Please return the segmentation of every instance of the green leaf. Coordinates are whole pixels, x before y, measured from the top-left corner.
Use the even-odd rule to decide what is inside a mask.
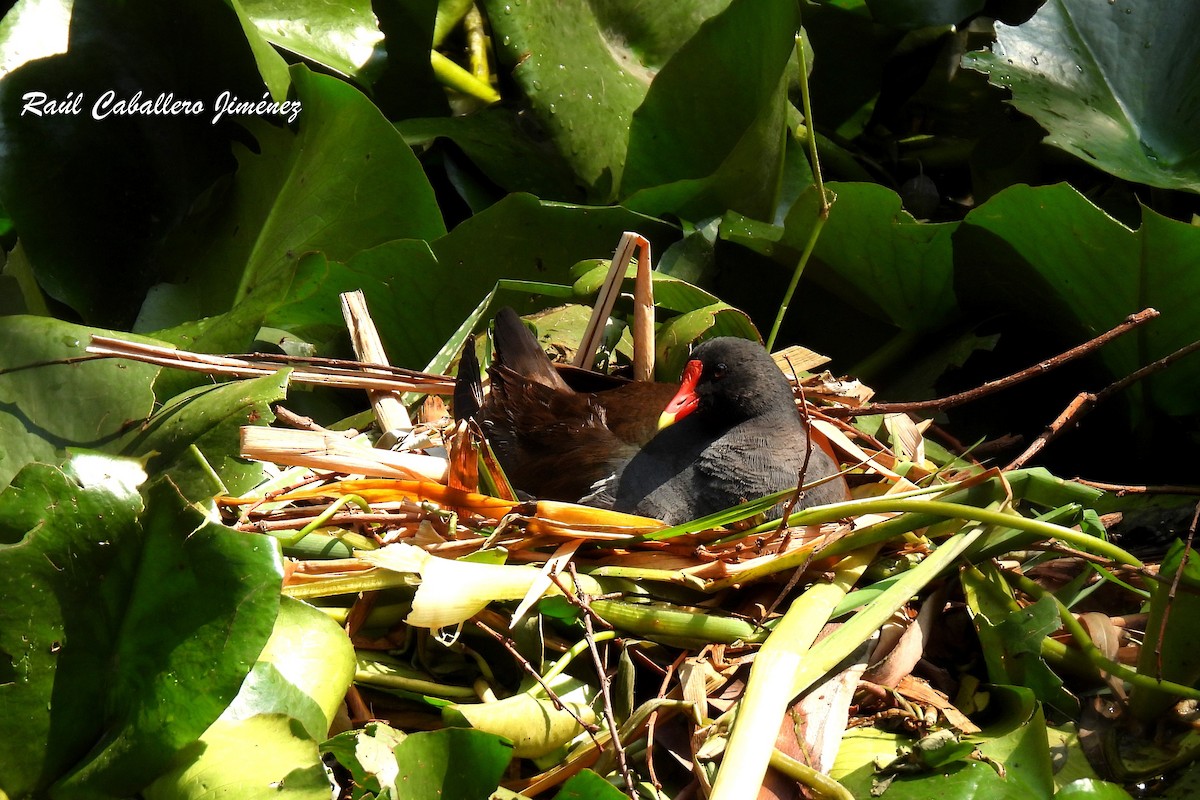
[[[444,273],[426,242],[418,240],[395,240],[361,252],[343,263],[328,260],[322,253],[310,253],[299,260],[295,281],[285,304],[271,311],[264,320],[268,324],[282,328],[313,342],[336,342],[346,338],[345,323],[338,297],[339,292],[362,290],[392,363],[414,367],[423,366],[429,354],[444,341],[443,330],[423,315],[425,310],[444,290]],[[469,276],[463,275],[464,282],[470,283]],[[422,324],[414,324],[414,319],[422,319]]]
[[[617,800],[627,797],[624,793],[595,772],[589,769],[584,769],[567,780],[555,796],[555,800]]]
[[[994,686],[989,688],[994,722],[968,739],[978,745],[980,751],[988,758],[1003,765],[1007,783],[1024,789],[1027,797],[1049,797],[1053,792],[1053,767],[1044,712],[1033,691],[1023,686]]]
[[[954,237],[960,296],[967,292],[993,314],[1000,308],[1020,313],[1075,343],[1096,335],[1120,323],[1126,316],[1149,306],[1159,310],[1161,317],[1101,348],[1096,357],[1118,378],[1195,340],[1195,298],[1200,292],[1200,275],[1193,266],[1200,261],[1200,228],[1164,217],[1144,207],[1141,227],[1135,232],[1106,214],[1070,186],[1063,184],[1043,187],[1012,186],[969,214]],[[1200,359],[1186,359],[1130,388],[1133,397],[1144,397],[1167,413],[1182,416],[1200,412]]]
[[[579,722],[592,723],[596,715],[588,704],[579,700],[591,700],[595,690],[574,679],[561,680],[553,687],[561,700],[561,704],[546,697],[535,697],[525,692],[493,702],[452,704],[442,708],[443,718],[447,725],[467,727],[501,736],[513,744],[513,755],[520,758],[539,758],[557,750],[582,733],[583,729]]]
[[[828,183],[828,188],[837,196],[813,254],[830,269],[820,277],[850,304],[905,331],[929,331],[945,325],[955,317],[957,306],[954,294],[951,237],[957,226],[953,223],[933,224],[916,222],[901,206],[900,196],[886,187],[865,183]],[[782,243],[801,251],[818,216],[818,196],[814,187],[805,191],[787,215]]]
[[[1055,800],[1132,800],[1129,792],[1117,784],[1090,778],[1084,778],[1072,782],[1062,787],[1054,796]],[[1174,784],[1173,788],[1178,788],[1178,784]]]
[[[1050,669],[1041,657],[1041,641],[1061,625],[1053,598],[1047,597],[1028,607],[1021,608],[1012,597],[1005,582],[996,569],[986,562],[963,571],[961,578],[971,617],[981,642],[988,669],[988,678],[991,683],[1029,687],[1039,701],[1047,703],[1065,713],[1076,714],[1079,709],[1079,701],[1064,689],[1062,679]]]
[[[700,23],[726,6],[729,0],[704,0],[700,2],[665,4],[651,10],[632,0],[597,2],[589,0],[488,0],[482,4],[489,19],[502,63],[512,68],[512,76],[528,98],[534,114],[595,202],[608,202],[615,199],[625,161],[632,115],[642,102],[658,68],[696,31]]]
[[[241,134],[239,123],[226,117],[213,125],[213,105],[222,92],[257,100],[267,88],[239,18],[229,5],[201,0],[183,0],[168,7],[150,0],[115,3],[54,1],[22,4],[12,22],[0,31],[0,62],[12,69],[0,83],[0,200],[11,215],[46,294],[72,307],[86,323],[124,328],[132,321],[148,287],[161,279],[166,263],[159,248],[203,191],[231,167],[230,141]],[[142,100],[152,102],[160,96],[201,103],[202,114],[115,114],[93,119],[93,108],[109,90],[122,101],[140,91]],[[26,92],[44,92],[48,100],[79,99],[79,114],[22,114]]]
[[[353,649],[346,634],[325,614],[304,603],[284,597],[270,638],[234,701],[198,741],[175,758],[176,766],[145,791],[147,800],[197,800],[220,797],[239,798],[274,797],[329,797],[329,784],[321,764],[317,743],[324,739],[351,682],[355,663]]]
[[[986,5],[985,0],[865,0],[874,21],[882,25],[907,30],[938,26],[958,25],[979,12]]]
[[[551,142],[531,137],[517,114],[508,108],[492,107],[464,116],[412,119],[398,123],[397,128],[407,141],[414,146],[428,144],[440,138],[452,140],[490,180],[508,192],[528,192],[546,200],[577,202],[583,200],[583,194],[568,163]]]
[[[373,62],[382,60],[383,35],[379,29],[369,0],[333,3],[310,0],[299,2],[280,2],[276,0],[237,0],[241,7],[266,41],[282,49],[367,85]]]
[[[1180,540],[1175,540],[1160,566],[1160,574],[1171,579],[1156,582],[1153,587],[1144,643],[1139,653],[1138,669],[1141,674],[1154,676],[1158,679],[1191,686],[1200,678],[1200,661],[1195,646],[1200,630],[1200,565]],[[1132,687],[1130,698],[1130,711],[1140,720],[1148,722],[1161,718],[1180,699],[1171,693],[1141,686]]]
[[[318,746],[299,721],[279,713],[263,713],[235,723],[221,719],[206,731],[202,739],[180,753],[185,766],[174,769],[150,786],[143,795],[147,800],[327,800],[331,793],[330,781],[321,762]]]
[[[0,719],[0,783],[15,797],[56,783],[56,798],[128,797],[163,770],[175,752],[196,740],[231,701],[266,641],[278,610],[281,567],[275,547],[262,537],[233,532],[211,523],[184,502],[167,482],[149,489],[144,512],[136,489],[143,476],[128,461],[78,455],[62,470],[42,465],[29,465],[0,496],[3,540],[16,543],[0,547],[0,663],[8,679],[0,683],[0,702],[11,711]]]
[[[628,207],[654,214],[669,212],[693,220],[732,210],[754,217],[771,218],[780,188],[786,130],[788,67],[799,23],[792,0],[734,0],[726,9],[705,22],[662,68],[631,120],[627,158],[619,189]]]
[[[231,184],[208,195],[208,206],[172,241],[173,281],[185,285],[193,308],[180,311],[178,322],[221,313],[265,290],[268,302],[279,303],[291,280],[296,260],[307,251],[321,250],[332,260],[345,260],[366,249],[400,238],[434,239],[446,232],[430,186],[410,148],[365,96],[345,82],[293,66],[291,75],[302,107],[297,134],[259,122],[250,125],[259,143],[259,155],[241,149],[238,170]]]
[[[413,800],[442,800],[446,798],[487,798],[496,788],[512,756],[511,746],[497,736],[479,731],[456,728],[447,728],[442,730],[417,732],[407,736],[393,749],[398,769],[393,796]]]
[[[285,370],[261,378],[204,386],[173,398],[140,426],[128,432],[112,449],[124,456],[147,458],[147,468],[155,475],[169,474],[185,497],[200,502],[221,490],[237,496],[261,482],[263,473],[261,464],[240,457],[240,427],[257,423],[266,424],[275,418],[269,404],[285,399],[289,372]],[[213,487],[208,479],[213,472],[220,480],[222,485]],[[192,447],[204,455],[202,461],[192,456]]]
[[[110,446],[127,425],[148,416],[155,402],[151,385],[160,368],[145,364],[108,359],[71,364],[47,362],[83,357],[92,333],[110,333],[44,317],[0,317],[0,370],[14,370],[0,375],[0,486],[6,485],[28,462],[60,463],[65,447],[102,449]],[[140,337],[118,334],[122,338],[146,341]],[[63,398],[64,402],[46,402],[51,397]]]
[[[1200,126],[1200,42],[1194,34],[1200,25],[1200,7],[1189,0],[1171,0],[1145,5],[1122,0],[1099,4],[1088,0],[1049,0],[1030,20],[1015,28],[997,22],[997,41],[991,51],[964,55],[963,64],[988,74],[990,83],[1013,90],[1012,104],[1038,121],[1049,133],[1046,141],[1081,158],[1100,169],[1124,179],[1160,187],[1200,191],[1200,148],[1196,147],[1195,132]]]

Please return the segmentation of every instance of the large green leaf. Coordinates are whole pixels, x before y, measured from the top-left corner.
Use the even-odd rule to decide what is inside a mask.
[[[96,360],[79,363],[53,363],[84,356],[90,335],[101,331],[44,317],[0,317],[0,370],[14,370],[0,375],[0,487],[5,485],[29,462],[59,463],[65,448],[103,448],[111,445],[127,425],[149,415],[155,402],[151,386],[159,369],[149,365],[111,360]]]
[[[967,54],[962,63],[988,74],[991,83],[1013,90],[1012,104],[1033,117],[1050,133],[1046,140],[1113,175],[1154,186],[1200,191],[1200,147],[1196,135],[1200,120],[1200,6],[1190,0],[1162,0],[1151,5],[1119,0],[1104,3],[1087,0],[1049,0],[1030,20],[1015,28],[997,23],[997,41],[990,52]]]
[[[770,218],[779,192],[786,130],[787,70],[798,27],[795,4],[789,0],[734,0],[726,9],[705,22],[659,71],[631,122],[627,158],[619,190],[627,206],[649,213],[672,213],[690,220],[718,215],[728,209],[760,218]]]
[[[951,236],[957,226],[953,223],[933,224],[916,222],[901,206],[900,197],[888,188],[868,183],[829,183],[828,188],[836,195],[813,255],[830,268],[821,278],[849,303],[906,331],[927,331],[941,327],[953,319],[957,308],[952,286],[953,270]],[[818,196],[814,187],[804,192],[788,214],[781,242],[800,252],[818,218]]]
[[[592,200],[604,202],[614,199],[621,180],[633,112],[640,105],[657,70],[696,31],[700,23],[726,6],[729,0],[660,4],[650,7],[633,0],[489,0],[483,4],[492,26],[500,57],[530,101],[533,112],[572,167]]]
[[[191,0],[166,5],[149,0],[113,3],[96,0],[23,3],[0,31],[0,62],[13,69],[0,83],[0,201],[11,214],[43,289],[93,324],[118,327],[130,324],[148,286],[159,279],[163,265],[158,248],[204,189],[231,167],[230,140],[241,134],[237,122],[226,117],[213,125],[212,107],[222,92],[258,100],[267,88],[259,68],[271,70],[267,54],[255,53],[235,11],[228,4]],[[138,91],[144,102],[167,96],[202,103],[203,114],[114,114],[94,119],[93,106],[110,90],[116,99],[130,99]],[[79,99],[79,113],[46,115],[23,113],[26,92],[43,92],[49,100]],[[271,91],[280,91],[273,74]]]
[[[262,537],[237,533],[213,524],[183,502],[171,485],[162,481],[149,491],[144,512],[137,486],[146,476],[131,462],[81,454],[61,469],[43,465],[29,465],[0,496],[0,540],[12,543],[0,547],[0,644],[5,680],[0,682],[0,704],[8,710],[0,718],[0,782],[12,797],[57,783],[53,795],[64,798],[128,797],[154,778],[176,751],[194,741],[228,705],[266,642],[278,609],[281,568],[275,546]]]
[[[1101,348],[1097,357],[1118,378],[1195,340],[1196,297],[1200,296],[1200,228],[1166,218],[1144,207],[1141,227],[1134,231],[1110,217],[1068,185],[1042,187],[1012,186],[970,213],[954,237],[958,285],[992,312],[1004,307],[1060,334],[1064,339],[1078,341],[1108,330],[1128,315],[1149,306],[1161,311],[1161,318]],[[1185,415],[1200,412],[1200,361],[1193,356],[1146,380],[1149,400],[1170,414]]]
[[[383,35],[379,29],[369,0],[356,0],[352,2],[327,3],[322,0],[306,0],[302,2],[280,2],[276,0],[238,0],[241,7],[265,39],[278,47],[364,83],[368,81],[372,66],[383,58],[382,47]]]
[[[276,284],[279,275],[290,276],[298,256],[316,249],[336,260],[346,260],[362,250],[399,238],[433,239],[446,231],[431,188],[409,147],[366,97],[348,84],[298,66],[291,70],[301,108],[298,133],[256,122],[253,127],[261,151],[257,155],[243,149],[239,155],[239,169],[231,185],[210,195],[208,212],[197,217],[174,243],[175,283],[187,286],[173,294],[185,294],[188,303],[177,307],[178,322],[223,312],[249,297],[263,284]]]
[[[508,192],[529,192],[545,200],[577,202],[583,200],[583,193],[568,163],[551,142],[530,135],[518,114],[508,108],[494,107],[464,116],[410,119],[396,125],[408,143],[423,146],[440,138],[451,139],[489,179]]]
[[[177,757],[175,767],[146,790],[147,800],[212,800],[225,797],[236,800],[264,797],[329,797],[329,784],[321,764],[318,743],[324,740],[354,674],[354,652],[346,633],[324,613],[306,604],[284,597],[270,639],[234,701],[200,739]]]

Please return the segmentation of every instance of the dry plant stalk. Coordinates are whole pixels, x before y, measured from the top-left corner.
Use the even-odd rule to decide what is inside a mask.
[[[414,392],[449,396],[454,391],[454,380],[445,376],[379,365],[368,368],[355,362],[333,359],[305,359],[274,355],[222,356],[199,353],[92,334],[87,352],[97,357],[120,358],[167,367],[231,378],[251,378],[271,375],[286,367],[294,366],[290,379],[301,384],[394,392]]]
[[[371,364],[389,365],[382,340],[368,310],[364,293],[360,290],[340,294],[343,316],[346,322],[354,351],[359,360]],[[412,421],[398,393],[393,391],[369,390],[368,395],[376,416],[379,428],[384,434],[394,440],[398,434],[412,430]]]
[[[397,452],[368,447],[353,442],[338,434],[316,431],[294,430],[257,426],[242,426],[241,431],[241,454],[247,458],[283,465],[376,477],[430,480],[440,482],[446,479],[447,463],[444,458],[409,452]]]

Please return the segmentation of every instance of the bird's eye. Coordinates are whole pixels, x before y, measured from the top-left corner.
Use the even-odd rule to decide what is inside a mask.
[[[725,376],[727,369],[727,365],[724,363],[717,363],[712,370],[711,377],[714,380],[720,380]]]

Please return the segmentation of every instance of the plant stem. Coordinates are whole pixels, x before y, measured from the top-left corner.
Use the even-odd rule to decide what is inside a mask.
[[[805,123],[810,133],[808,137],[811,165],[820,206],[819,214],[813,226],[785,293],[766,343],[767,349],[772,351],[784,317],[788,310],[802,274],[814,249],[829,214],[830,202],[825,192],[818,156],[815,133],[812,126],[812,113],[807,72],[807,62],[802,35],[798,33],[796,37],[796,47],[799,66],[799,82]]]

